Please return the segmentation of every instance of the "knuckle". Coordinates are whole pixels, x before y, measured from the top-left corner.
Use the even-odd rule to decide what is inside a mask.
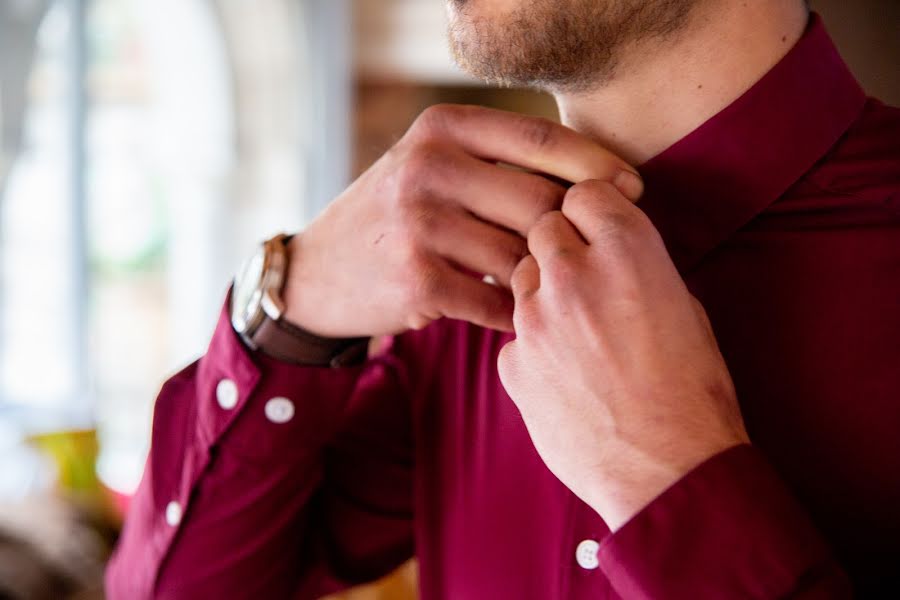
[[[437,104],[428,107],[421,113],[414,123],[412,130],[416,133],[422,135],[430,135],[444,128],[448,121],[452,120],[458,112],[458,107],[448,104]]]
[[[418,195],[401,195],[395,210],[395,216],[400,228],[412,242],[420,240],[435,230],[437,217],[433,208]]]
[[[417,213],[416,218],[413,224],[415,230],[419,235],[419,239],[426,240],[430,240],[441,229],[442,217],[440,211],[433,207],[426,205],[422,205],[420,210]]]
[[[591,215],[594,233],[613,239],[625,241],[633,236],[644,235],[651,224],[645,213],[629,202],[620,200],[621,195],[610,183],[598,181],[590,181],[578,185],[569,190],[563,202],[563,212],[572,215]]]
[[[600,182],[590,181],[580,183],[573,186],[566,192],[563,202],[563,210],[565,210],[598,204],[604,201],[603,189],[595,185]]]
[[[402,212],[402,221],[404,229],[410,236],[410,238],[418,243],[426,243],[438,230],[440,226],[440,216],[439,211],[436,205],[421,200],[405,206]]]
[[[542,213],[537,219],[529,232],[529,237],[535,237],[544,238],[553,237],[553,233],[558,225],[560,218],[564,218],[561,212],[555,210]]]
[[[400,189],[418,189],[423,187],[435,177],[444,163],[444,152],[441,148],[433,144],[416,144],[411,148],[398,168],[397,184]]]
[[[396,251],[397,263],[399,272],[405,274],[397,286],[404,305],[408,307],[417,307],[420,290],[417,282],[421,279],[423,273],[427,272],[430,268],[429,261],[425,258],[424,254],[411,239],[407,239],[406,243],[402,244]]]
[[[537,246],[541,248],[551,248],[558,245],[559,241],[557,232],[560,226],[560,219],[566,219],[560,211],[550,211],[539,216],[531,228],[528,233],[528,242],[531,247]]]
[[[556,140],[557,129],[554,123],[546,119],[527,116],[522,116],[520,122],[520,126],[521,134],[525,142],[536,148],[544,148],[552,145]]]
[[[647,232],[651,230],[648,219],[639,211],[609,210],[602,213],[600,233],[609,243],[630,246],[645,239]]]
[[[600,220],[604,231],[609,234],[625,237],[641,228],[642,224],[634,212],[615,209],[600,210]]]
[[[406,288],[408,292],[407,296],[411,297],[414,296],[415,288],[413,284],[420,276],[420,274],[428,270],[431,266],[425,251],[421,249],[414,237],[410,236],[406,236],[406,241],[397,252],[397,255],[402,272],[411,275],[406,280]]]

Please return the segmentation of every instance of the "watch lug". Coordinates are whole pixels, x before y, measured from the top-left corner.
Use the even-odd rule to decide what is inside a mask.
[[[279,321],[284,313],[285,307],[284,302],[275,296],[271,291],[268,291],[262,295],[261,306],[266,315],[272,320]]]

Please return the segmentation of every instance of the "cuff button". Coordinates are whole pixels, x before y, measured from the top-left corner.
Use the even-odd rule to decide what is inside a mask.
[[[232,410],[237,404],[239,395],[237,385],[233,380],[225,378],[220,381],[219,382],[216,388],[216,400],[220,407],[225,410]]]

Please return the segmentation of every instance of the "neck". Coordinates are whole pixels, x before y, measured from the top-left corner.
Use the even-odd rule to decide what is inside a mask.
[[[775,65],[802,36],[809,18],[803,2],[791,0],[718,0],[714,2],[700,2],[682,32],[663,42],[651,40],[625,48],[614,77],[597,89],[578,93],[559,92],[555,94],[564,123],[598,141],[635,165],[640,165],[678,141],[738,98]]]

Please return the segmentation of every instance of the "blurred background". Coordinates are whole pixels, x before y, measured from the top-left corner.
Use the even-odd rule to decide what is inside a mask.
[[[99,598],[102,567],[144,466],[154,397],[165,378],[204,352],[233,271],[257,242],[277,232],[299,230],[356,176],[393,144],[425,106],[440,102],[472,103],[555,117],[553,100],[534,92],[486,89],[456,72],[446,52],[442,0],[0,0],[0,598]],[[847,59],[871,94],[900,105],[900,3],[896,0],[813,0]],[[349,594],[349,598],[415,598],[415,566],[411,563],[386,582]]]

